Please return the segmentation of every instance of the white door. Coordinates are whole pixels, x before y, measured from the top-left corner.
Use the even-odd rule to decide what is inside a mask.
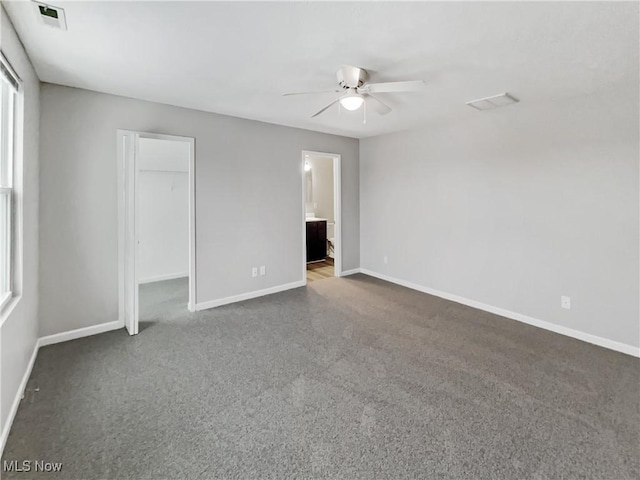
[[[124,183],[123,187],[124,196],[123,200],[124,208],[124,246],[123,250],[124,262],[124,289],[122,293],[124,297],[124,324],[130,335],[138,334],[138,320],[139,312],[138,297],[139,293],[137,269],[138,254],[137,213],[136,200],[138,181],[138,174],[136,166],[136,161],[138,154],[139,135],[135,133],[125,133],[123,137],[123,163],[122,168],[124,175]]]

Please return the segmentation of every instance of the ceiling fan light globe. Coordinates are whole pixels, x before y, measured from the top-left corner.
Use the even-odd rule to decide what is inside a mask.
[[[354,111],[358,109],[362,106],[364,102],[364,98],[359,95],[347,95],[340,99],[340,103],[343,108],[350,111]]]

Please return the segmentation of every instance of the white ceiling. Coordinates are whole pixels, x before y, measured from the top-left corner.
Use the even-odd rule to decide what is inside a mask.
[[[150,2],[49,2],[66,10],[68,32],[41,25],[30,2],[3,2],[42,81],[291,126],[361,138],[426,124],[455,121],[474,115],[487,115],[464,106],[466,101],[507,91],[521,99],[519,104],[492,112],[508,116],[508,110],[617,88],[638,88],[638,3],[501,3],[370,3],[284,2],[280,3]],[[334,94],[300,97],[281,97],[283,91],[322,90],[336,86],[335,72],[342,63],[373,70],[373,81],[425,79],[425,92],[380,95],[395,111],[385,116],[370,115],[366,125],[362,125],[362,111],[341,113],[335,108],[312,120],[311,115],[334,98]]]

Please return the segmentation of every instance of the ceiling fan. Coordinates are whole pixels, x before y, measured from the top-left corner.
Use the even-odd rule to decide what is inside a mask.
[[[366,83],[368,76],[367,70],[357,67],[344,65],[336,72],[339,88],[331,90],[314,92],[306,92],[286,93],[282,96],[330,93],[341,93],[340,96],[314,114],[311,118],[318,116],[337,103],[342,107],[350,111],[355,111],[364,105],[365,114],[363,123],[366,123],[366,111],[367,105],[380,115],[388,114],[392,109],[373,94],[384,93],[395,93],[421,91],[424,86],[423,80],[379,83]]]

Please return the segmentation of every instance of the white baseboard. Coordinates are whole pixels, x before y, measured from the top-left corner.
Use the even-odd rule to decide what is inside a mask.
[[[360,268],[356,268],[354,269],[348,270],[341,272],[340,276],[343,277],[359,273],[361,273],[361,269]]]
[[[264,289],[238,295],[210,301],[195,304],[195,310],[199,311],[242,301],[259,297],[276,293],[295,288],[301,287],[306,285],[305,281],[303,280]]]
[[[146,277],[139,280],[138,283],[141,284],[156,282],[181,278],[188,277],[190,273],[186,272],[181,272],[183,273],[178,273],[168,274],[150,277]]]
[[[39,347],[50,345],[80,338],[94,335],[122,328],[124,327],[124,323],[121,319],[115,321],[109,322],[82,328],[42,337],[38,341]]]
[[[13,422],[19,406],[20,402],[23,397],[26,386],[31,374],[39,348],[39,340],[36,340],[32,354],[16,394],[3,428],[0,440],[0,457],[2,456]]]
[[[514,320],[577,339],[586,342],[636,357],[640,357],[640,348],[576,330],[507,310],[456,295],[419,285],[362,268],[361,273],[377,278],[415,290],[449,300],[458,303]]]

